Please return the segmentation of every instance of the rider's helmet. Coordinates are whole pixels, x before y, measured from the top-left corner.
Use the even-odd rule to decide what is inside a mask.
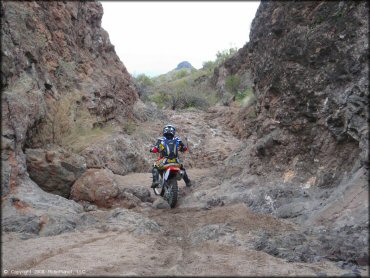
[[[176,131],[175,127],[171,125],[166,125],[163,129],[163,136],[164,136],[168,139],[172,139],[175,135]]]

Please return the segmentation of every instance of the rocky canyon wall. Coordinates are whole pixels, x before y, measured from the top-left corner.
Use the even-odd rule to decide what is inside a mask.
[[[123,125],[133,117],[133,106],[138,96],[128,72],[116,54],[107,33],[101,26],[103,11],[102,6],[99,2],[81,1],[1,1],[2,37],[1,58],[2,104],[2,190],[3,226],[7,231],[41,232],[48,234],[59,233],[58,224],[63,222],[63,229],[76,227],[82,206],[59,196],[68,197],[70,186],[89,166],[84,157],[70,150],[72,143],[91,139],[97,131],[109,125]],[[46,191],[60,195],[49,194]]]
[[[241,176],[259,180],[259,186],[248,190],[246,203],[257,211],[270,212],[278,217],[289,218],[307,227],[307,234],[319,235],[320,247],[335,260],[368,261],[368,225],[369,109],[369,47],[368,43],[369,25],[369,4],[363,1],[318,2],[314,1],[292,2],[262,1],[252,24],[249,42],[215,72],[213,79],[215,86],[220,88],[226,77],[232,74],[242,75],[249,72],[253,81],[253,90],[257,100],[255,104],[245,106],[236,111],[231,110],[224,123],[230,126],[239,137],[244,139],[244,146],[226,163],[242,172]]]
[[[241,138],[250,138],[253,133],[256,137],[255,155],[261,159],[267,158],[264,165],[273,170],[275,164],[290,166],[294,163],[308,164],[307,169],[317,164],[316,170],[323,167],[334,176],[340,176],[340,168],[344,165],[353,168],[368,167],[369,132],[368,127],[368,57],[368,5],[365,1],[317,2],[262,2],[258,10],[252,25],[250,40],[237,54],[223,64],[214,74],[214,84],[223,83],[219,72],[223,70],[226,76],[232,74],[242,75],[246,72],[251,72],[254,91],[258,104],[243,108],[228,122]],[[334,158],[328,163],[327,157]]]

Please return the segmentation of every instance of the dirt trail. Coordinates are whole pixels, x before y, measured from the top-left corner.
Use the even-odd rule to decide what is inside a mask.
[[[242,143],[216,121],[205,120],[206,113],[197,111],[176,114],[169,110],[168,115],[169,122],[179,127],[179,135],[187,135],[192,151],[184,158],[189,174],[194,183],[193,188],[186,188],[182,180],[179,184],[180,188],[180,201],[175,209],[162,209],[144,206],[133,210],[154,221],[160,226],[160,230],[137,233],[122,229],[104,229],[104,227],[47,237],[33,238],[22,241],[17,234],[7,234],[2,237],[3,255],[3,270],[14,275],[26,273],[20,271],[30,271],[26,274],[49,275],[129,275],[225,275],[236,276],[309,275],[316,276],[321,272],[329,276],[347,273],[332,263],[324,261],[313,263],[292,263],[255,249],[255,241],[258,234],[265,231],[274,234],[297,230],[296,225],[286,220],[278,219],[268,215],[253,213],[244,203],[204,207],[196,206],[199,197],[199,188],[203,191],[216,187],[219,181],[211,176],[218,169],[222,169],[223,160]],[[120,177],[120,182],[135,185],[150,185],[151,173],[134,173]],[[164,123],[157,120],[142,123],[141,130],[161,130]]]

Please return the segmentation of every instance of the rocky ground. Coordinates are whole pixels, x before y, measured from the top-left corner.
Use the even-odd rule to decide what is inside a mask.
[[[228,75],[240,75],[242,86],[253,87],[255,101],[238,108],[231,100],[226,106],[211,107],[207,110],[162,111],[141,102],[133,80],[116,54],[106,31],[101,28],[102,8],[100,2],[42,2],[2,1],[1,6],[3,18],[1,59],[2,133],[2,182],[2,274],[19,275],[195,275],[368,276],[369,257],[368,140],[368,3],[364,1],[318,2],[262,2],[253,22],[249,42],[214,72],[213,84],[221,93]],[[151,166],[156,156],[147,151],[160,135],[164,124],[176,124],[178,133],[191,148],[183,157],[194,185],[187,189],[181,181],[178,206],[173,209],[150,191]]]
[[[315,192],[292,185],[291,192],[280,190],[280,196],[270,190],[278,190],[279,184],[273,188],[267,184],[262,184],[262,179],[255,176],[240,176],[234,171],[241,171],[227,161],[236,156],[245,142],[238,139],[222,124],[222,117],[225,107],[218,107],[207,112],[195,111],[179,112],[165,111],[163,117],[149,119],[136,127],[130,138],[146,135],[143,145],[148,148],[165,123],[172,123],[178,127],[181,138],[187,137],[191,150],[183,158],[195,186],[187,189],[181,180],[178,206],[174,210],[149,190],[150,180],[150,164],[144,171],[122,175],[115,174],[108,169],[90,169],[83,174],[72,187],[71,199],[76,199],[81,207],[79,224],[72,229],[49,235],[41,229],[39,234],[10,232],[3,233],[2,242],[3,249],[2,268],[3,273],[23,274],[18,271],[28,271],[32,274],[62,275],[63,271],[69,275],[222,275],[230,276],[281,275],[296,276],[300,275],[319,276],[367,276],[368,267],[362,262],[331,260],[320,247],[323,242],[332,242],[330,230],[318,233],[289,213],[301,214],[300,202]],[[95,184],[95,193],[88,195],[84,190],[83,184],[86,179]],[[364,189],[342,197],[342,202],[346,202],[346,198],[360,198],[365,201]],[[297,206],[295,210],[274,209],[280,201],[283,206]],[[142,152],[143,157],[149,161],[155,160],[154,154]],[[351,247],[351,243],[341,242],[343,246]]]

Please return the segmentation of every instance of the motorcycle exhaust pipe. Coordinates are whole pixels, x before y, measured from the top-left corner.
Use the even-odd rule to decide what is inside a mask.
[[[177,173],[176,179],[177,177],[178,182],[179,181],[183,178],[184,174],[184,172],[185,171],[181,170]]]

